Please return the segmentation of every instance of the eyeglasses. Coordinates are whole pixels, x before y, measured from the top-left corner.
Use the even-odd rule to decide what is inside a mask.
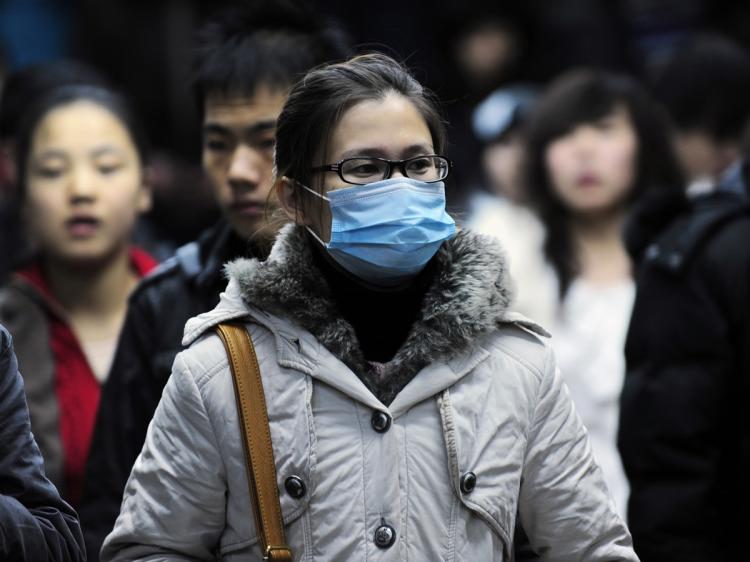
[[[324,165],[313,168],[312,171],[335,171],[343,181],[350,184],[362,185],[388,179],[391,175],[394,169],[398,169],[405,177],[430,183],[440,181],[446,178],[453,165],[451,161],[442,156],[434,155],[424,155],[402,160],[390,160],[374,157],[363,157],[347,158],[333,164]]]

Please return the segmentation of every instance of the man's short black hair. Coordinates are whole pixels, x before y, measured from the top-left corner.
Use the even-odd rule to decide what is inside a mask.
[[[260,84],[276,89],[287,89],[310,69],[326,62],[342,60],[350,55],[349,40],[343,30],[333,22],[321,19],[312,6],[305,0],[256,0],[225,9],[198,31],[192,70],[194,92],[199,111],[203,111],[206,97],[212,94],[222,94],[251,96]]]
[[[705,34],[690,38],[679,44],[673,53],[657,71],[653,83],[655,96],[663,103],[678,130],[682,132],[700,132],[708,135],[716,141],[739,141],[750,116],[750,56],[747,51],[730,40],[719,36]]]

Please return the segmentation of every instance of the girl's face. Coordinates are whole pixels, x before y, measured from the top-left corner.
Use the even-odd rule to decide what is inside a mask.
[[[622,106],[616,106],[612,112],[595,122],[580,124],[566,134],[553,140],[547,147],[545,153],[545,163],[552,188],[565,206],[574,214],[590,215],[615,210],[623,206],[636,180],[638,144],[637,135],[627,110]]]
[[[406,98],[396,93],[390,93],[381,99],[365,101],[355,105],[346,111],[333,131],[327,152],[327,163],[337,162],[345,158],[362,157],[377,157],[393,160],[401,160],[422,155],[434,154],[433,140],[428,125],[414,104]],[[330,240],[330,209],[324,204],[321,218],[314,217],[312,225],[324,241]],[[322,179],[324,191],[354,187],[350,184],[343,182],[336,172],[325,172]],[[391,177],[402,177],[400,170],[394,169]]]
[[[144,186],[140,159],[130,134],[120,120],[106,108],[94,102],[81,100],[54,108],[40,120],[33,134],[27,167],[27,181],[24,205],[24,214],[32,240],[45,256],[72,263],[99,263],[126,248],[137,216],[150,207],[150,193]]]

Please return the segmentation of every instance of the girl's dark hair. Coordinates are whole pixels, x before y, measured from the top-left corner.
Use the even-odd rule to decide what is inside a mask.
[[[525,177],[530,198],[546,228],[544,254],[557,273],[561,299],[579,271],[570,231],[570,211],[555,193],[546,167],[545,154],[550,143],[582,124],[594,122],[608,115],[619,106],[626,108],[638,140],[636,180],[629,197],[632,202],[654,191],[682,189],[683,180],[670,138],[668,122],[662,111],[635,80],[623,75],[591,70],[573,70],[553,82],[539,101],[530,117],[527,127],[527,148]]]
[[[107,84],[105,78],[95,69],[80,61],[63,59],[45,62],[26,67],[11,73],[3,85],[0,97],[0,139],[10,139],[15,140],[21,119],[29,105],[49,92],[64,86],[79,85],[100,86],[104,88]]]
[[[21,193],[25,192],[26,182],[26,169],[34,133],[38,125],[49,112],[56,108],[80,101],[89,101],[99,105],[114,115],[123,125],[128,132],[134,144],[142,165],[147,162],[149,146],[145,132],[124,97],[114,91],[100,86],[82,85],[72,85],[59,87],[51,91],[34,103],[22,117],[18,131],[18,149],[16,153],[16,161],[18,173],[18,185]]]
[[[288,177],[319,191],[322,189],[321,182],[313,182],[311,169],[316,163],[321,164],[327,158],[326,149],[335,128],[346,110],[363,101],[379,100],[393,92],[406,98],[414,104],[428,125],[436,153],[442,153],[446,145],[446,128],[435,97],[414,78],[404,66],[386,55],[375,53],[355,57],[345,62],[324,66],[310,72],[292,88],[288,99],[278,119],[276,138],[275,162],[277,177]]]

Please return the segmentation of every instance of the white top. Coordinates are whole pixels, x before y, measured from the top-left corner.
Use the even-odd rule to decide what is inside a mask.
[[[601,467],[620,514],[625,517],[629,488],[616,444],[619,418],[619,402],[625,374],[624,346],[635,295],[635,284],[630,279],[614,285],[597,285],[578,279],[573,282],[551,327],[552,342],[562,374],[578,411],[588,431],[594,455]]]
[[[557,285],[553,271],[546,262],[543,251],[544,229],[541,223],[531,211],[524,207],[502,198],[480,193],[473,197],[471,203],[471,212],[466,225],[472,230],[495,237],[501,244],[507,259],[510,276],[515,287],[514,309],[548,329],[552,320],[557,303]]]
[[[516,287],[513,309],[541,324],[550,331],[559,366],[577,409],[589,433],[593,451],[621,515],[625,517],[629,488],[616,444],[619,415],[619,401],[625,374],[624,346],[635,294],[635,283],[630,279],[611,285],[597,285],[579,279],[574,280],[563,302],[559,302],[559,287],[555,271],[545,259],[543,250],[544,230],[538,219],[528,210],[507,200],[482,194],[474,196],[468,226],[474,230],[494,236],[501,242],[509,263],[509,271]]]

